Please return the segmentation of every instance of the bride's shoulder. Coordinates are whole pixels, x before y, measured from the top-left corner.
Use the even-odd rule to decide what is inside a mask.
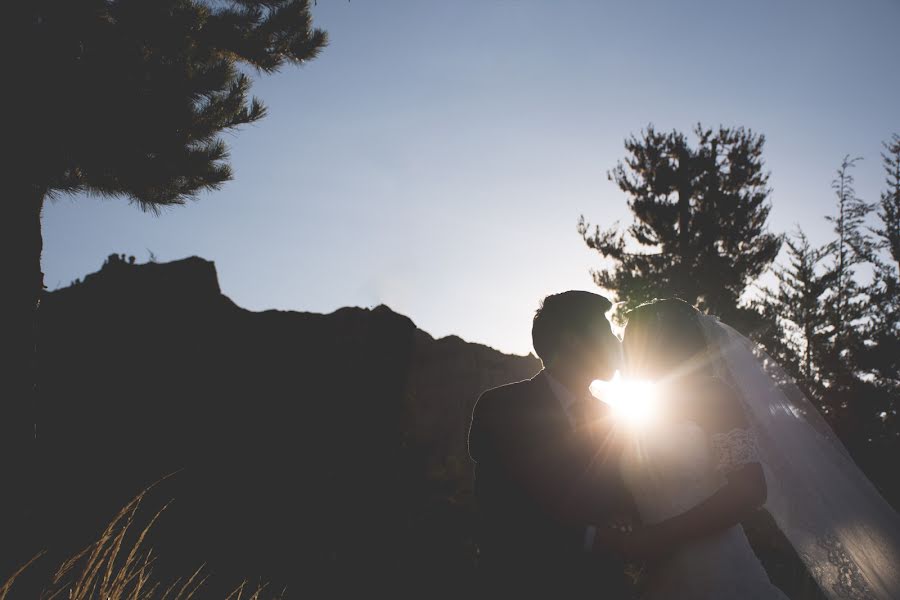
[[[729,432],[735,429],[747,428],[747,420],[737,391],[728,383],[717,377],[706,377],[698,381],[694,388],[693,414],[695,421],[711,434]]]

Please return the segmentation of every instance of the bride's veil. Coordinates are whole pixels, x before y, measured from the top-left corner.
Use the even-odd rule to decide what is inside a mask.
[[[811,403],[793,382],[792,378],[755,343],[712,316],[701,315],[700,320],[709,345],[710,355],[716,374],[730,383],[738,393],[758,441],[760,459],[766,473],[768,488],[767,509],[800,556],[828,599],[900,599],[900,518],[856,465],[847,451]]]

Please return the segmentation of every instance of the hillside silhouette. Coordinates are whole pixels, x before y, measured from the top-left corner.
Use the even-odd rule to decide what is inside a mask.
[[[301,597],[316,589],[316,597],[342,597],[357,591],[386,591],[396,596],[449,595],[466,586],[474,557],[469,463],[465,453],[465,435],[473,403],[483,389],[531,376],[541,368],[536,358],[509,355],[453,337],[435,339],[383,304],[373,309],[343,308],[328,315],[274,310],[255,312],[238,307],[220,289],[214,263],[195,257],[172,262],[140,264],[112,254],[99,272],[45,295],[40,308],[38,438],[40,443],[35,544],[50,549],[51,559],[65,557],[90,543],[112,515],[140,490],[170,473],[176,474],[157,485],[146,502],[154,511],[174,499],[154,529],[152,544],[159,559],[153,571],[161,577],[186,573],[206,562],[209,593],[231,589],[243,578],[266,581],[275,592],[287,587],[287,597]]]

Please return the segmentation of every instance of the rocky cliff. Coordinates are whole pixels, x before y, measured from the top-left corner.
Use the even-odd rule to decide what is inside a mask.
[[[175,472],[155,488],[147,503],[176,499],[156,528],[160,572],[180,572],[206,562],[213,586],[227,587],[239,577],[260,577],[301,597],[311,588],[342,596],[363,589],[417,595],[424,582],[450,578],[446,592],[463,585],[473,558],[471,540],[472,508],[467,494],[470,471],[465,451],[465,435],[473,403],[483,389],[532,376],[540,367],[535,357],[512,356],[453,337],[435,339],[387,307],[342,309],[327,315],[285,311],[252,312],[238,307],[221,292],[213,263],[196,257],[163,264],[133,264],[113,254],[101,270],[68,287],[47,294],[40,309],[39,388],[40,491],[34,505],[43,527],[35,539],[61,555],[89,542],[118,507],[146,485]]]

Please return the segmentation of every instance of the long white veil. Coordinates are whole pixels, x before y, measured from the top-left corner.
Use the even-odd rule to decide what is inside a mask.
[[[804,562],[821,589],[830,600],[900,600],[900,518],[856,465],[843,445],[789,375],[772,360],[758,345],[712,316],[700,316],[716,374],[730,383],[738,393],[758,441],[760,458],[766,473],[768,488],[768,499],[765,506]]]

